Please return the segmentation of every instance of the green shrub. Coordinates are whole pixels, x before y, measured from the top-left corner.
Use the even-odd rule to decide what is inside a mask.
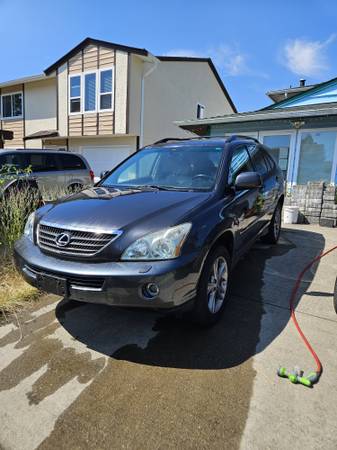
[[[0,243],[11,253],[16,240],[20,238],[24,230],[25,224],[29,214],[39,206],[40,200],[40,196],[37,190],[32,190],[29,186],[25,186],[19,189],[12,189],[10,193],[2,198],[0,209]]]

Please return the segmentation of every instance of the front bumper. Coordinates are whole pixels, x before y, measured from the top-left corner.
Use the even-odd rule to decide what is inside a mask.
[[[93,303],[98,303],[126,307],[136,307],[156,309],[170,309],[180,307],[195,297],[200,268],[198,253],[193,254],[166,261],[132,262],[101,262],[77,261],[61,259],[45,254],[27,238],[23,237],[15,245],[14,255],[17,268],[28,283],[38,288],[42,286],[45,291],[61,295],[70,299]],[[143,293],[143,286],[149,283],[155,283],[159,288],[159,295],[152,299],[146,298]]]

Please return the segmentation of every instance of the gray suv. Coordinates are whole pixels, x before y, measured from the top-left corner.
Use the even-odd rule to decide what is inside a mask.
[[[81,155],[65,151],[43,150],[27,150],[15,149],[13,150],[5,149],[0,151],[0,184],[2,192],[7,192],[16,187],[23,176],[28,180],[32,187],[38,188],[39,191],[44,198],[48,198],[49,194],[57,189],[61,189],[70,191],[77,191],[86,186],[93,184],[94,174],[85,158]],[[28,175],[17,175],[17,172],[21,172],[29,167],[31,171]],[[11,168],[14,175],[13,177],[8,177],[8,168]],[[1,177],[4,182],[1,184]]]

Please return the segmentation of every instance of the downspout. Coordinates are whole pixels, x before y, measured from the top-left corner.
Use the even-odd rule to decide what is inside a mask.
[[[151,65],[148,70],[144,71],[143,71],[142,75],[141,84],[141,102],[140,123],[140,132],[139,147],[142,148],[144,144],[144,100],[145,82],[145,78],[151,74],[157,67],[159,60],[155,57],[152,55],[150,55],[151,59]]]

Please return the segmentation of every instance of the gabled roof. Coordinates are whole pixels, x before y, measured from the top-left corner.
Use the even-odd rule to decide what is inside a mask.
[[[61,65],[84,48],[89,45],[98,45],[110,48],[140,55],[144,56],[148,56],[149,52],[145,49],[136,48],[101,40],[94,39],[89,37],[87,37],[75,47],[63,56],[50,66],[44,70],[44,74],[48,75],[55,70]]]
[[[263,110],[268,110],[280,108],[285,105],[288,104],[305,97],[313,93],[318,92],[322,89],[332,84],[337,82],[337,77],[336,77],[327,81],[314,85],[309,89],[305,90],[304,92],[300,92],[292,97],[272,104],[264,108],[261,109]]]
[[[237,113],[237,110],[227,90],[224,85],[220,76],[215,67],[211,58],[191,57],[166,56],[157,56],[157,57],[160,61],[164,61],[191,62],[204,62],[208,63],[210,68],[214,75],[217,81],[227,100],[231,106],[234,112]]]

